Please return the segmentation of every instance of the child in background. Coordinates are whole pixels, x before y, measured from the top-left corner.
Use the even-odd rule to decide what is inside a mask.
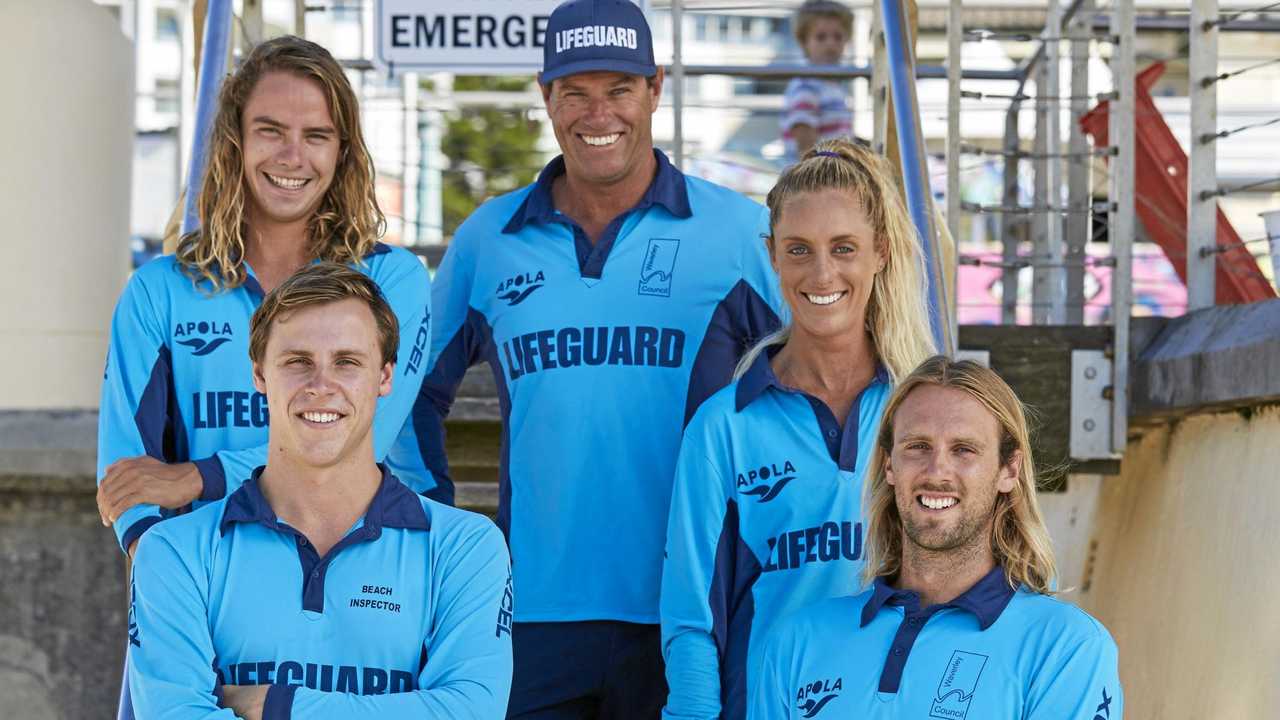
[[[821,140],[850,136],[852,132],[852,114],[848,104],[849,91],[845,81],[798,77],[791,80],[785,90],[783,116],[781,124],[788,160],[793,162]],[[852,34],[852,13],[845,5],[834,0],[805,0],[796,13],[794,20],[794,33],[810,65],[834,65],[839,63]]]

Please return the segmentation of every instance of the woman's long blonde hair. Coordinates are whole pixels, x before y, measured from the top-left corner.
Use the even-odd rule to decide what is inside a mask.
[[[920,386],[938,386],[963,391],[983,405],[1000,425],[999,459],[1003,467],[1011,461],[1015,451],[1020,453],[1017,482],[1011,492],[997,494],[990,541],[996,563],[1003,567],[1010,585],[1015,588],[1021,585],[1041,594],[1049,594],[1057,571],[1051,543],[1037,499],[1036,474],[1025,411],[1022,404],[1010,387],[994,371],[971,361],[954,361],[944,356],[933,356],[918,367],[895,388],[884,411],[875,451],[864,486],[864,507],[868,521],[864,575],[868,583],[879,577],[893,577],[900,573],[903,549],[903,527],[895,501],[894,488],[887,481],[885,467],[894,443],[894,415],[905,399]]]
[[[219,104],[207,144],[207,161],[197,204],[201,227],[179,239],[176,260],[193,281],[208,280],[215,291],[239,287],[248,277],[243,261],[246,244],[244,216],[247,192],[243,177],[242,114],[255,85],[268,72],[281,71],[316,80],[324,90],[340,142],[339,157],[332,182],[309,225],[310,253],[313,257],[346,264],[358,262],[371,250],[385,230],[386,220],[375,198],[373,162],[362,136],[357,99],[344,72],[328,51],[315,43],[289,35],[268,40],[255,47],[234,74],[226,78],[220,92]]]
[[[848,192],[859,204],[875,234],[878,251],[886,264],[875,276],[865,312],[875,354],[894,382],[905,376],[922,361],[936,352],[927,316],[924,263],[920,242],[885,158],[852,141],[837,139],[819,143],[783,173],[767,197],[770,220],[770,248],[773,253],[774,234],[787,203],[798,195],[833,189]],[[791,328],[787,326],[761,340],[743,356],[734,376],[739,378],[768,346],[786,344]]]

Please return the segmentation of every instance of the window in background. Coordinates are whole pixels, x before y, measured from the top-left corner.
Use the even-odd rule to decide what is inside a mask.
[[[178,113],[180,96],[178,80],[158,78],[155,80],[154,101],[154,111],[158,114]]]
[[[155,18],[155,35],[157,40],[170,40],[175,41],[179,39],[181,26],[177,12],[171,8],[157,8]]]

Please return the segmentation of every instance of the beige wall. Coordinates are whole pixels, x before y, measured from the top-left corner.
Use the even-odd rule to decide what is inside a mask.
[[[1078,604],[1094,524],[1100,488],[1107,478],[1097,475],[1070,475],[1065,492],[1040,493],[1038,499],[1053,545],[1057,564],[1059,599]]]
[[[1118,643],[1128,720],[1169,720],[1209,718],[1280,719],[1280,408],[1257,409],[1250,417],[1235,413],[1194,416],[1173,425],[1147,430],[1140,440],[1131,442],[1123,459],[1123,475],[1102,480],[1096,516],[1094,560],[1078,602],[1108,626]]]
[[[0,266],[0,387],[0,409],[97,407],[110,314],[128,271],[129,193],[133,135],[132,48],[107,10],[84,0],[4,0],[0,26],[0,87],[5,88],[0,133],[4,139],[3,190],[0,194],[0,237],[4,261]]]

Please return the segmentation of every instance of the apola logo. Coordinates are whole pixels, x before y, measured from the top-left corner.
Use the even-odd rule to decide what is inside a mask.
[[[499,283],[497,289],[497,295],[499,299],[506,301],[509,306],[513,306],[522,302],[534,291],[542,287],[545,280],[543,272],[539,271],[534,275],[527,273],[515,276]]]
[[[737,475],[737,485],[739,489],[750,486],[750,490],[741,490],[742,494],[757,496],[757,502],[764,503],[775,499],[789,482],[795,479],[796,468],[788,459],[780,469],[775,463],[763,466]],[[766,483],[771,478],[775,478],[775,482],[771,485]]]
[[[813,718],[830,702],[836,698],[842,689],[842,678],[818,680],[802,686],[797,693],[797,708],[804,718]]]
[[[190,347],[194,356],[206,356],[231,340],[232,330],[230,324],[226,322],[219,323],[215,321],[201,321],[195,322],[177,323],[173,334],[174,338],[183,337],[189,338],[184,340],[176,340],[177,344]],[[197,335],[214,335],[211,339],[192,336]]]

